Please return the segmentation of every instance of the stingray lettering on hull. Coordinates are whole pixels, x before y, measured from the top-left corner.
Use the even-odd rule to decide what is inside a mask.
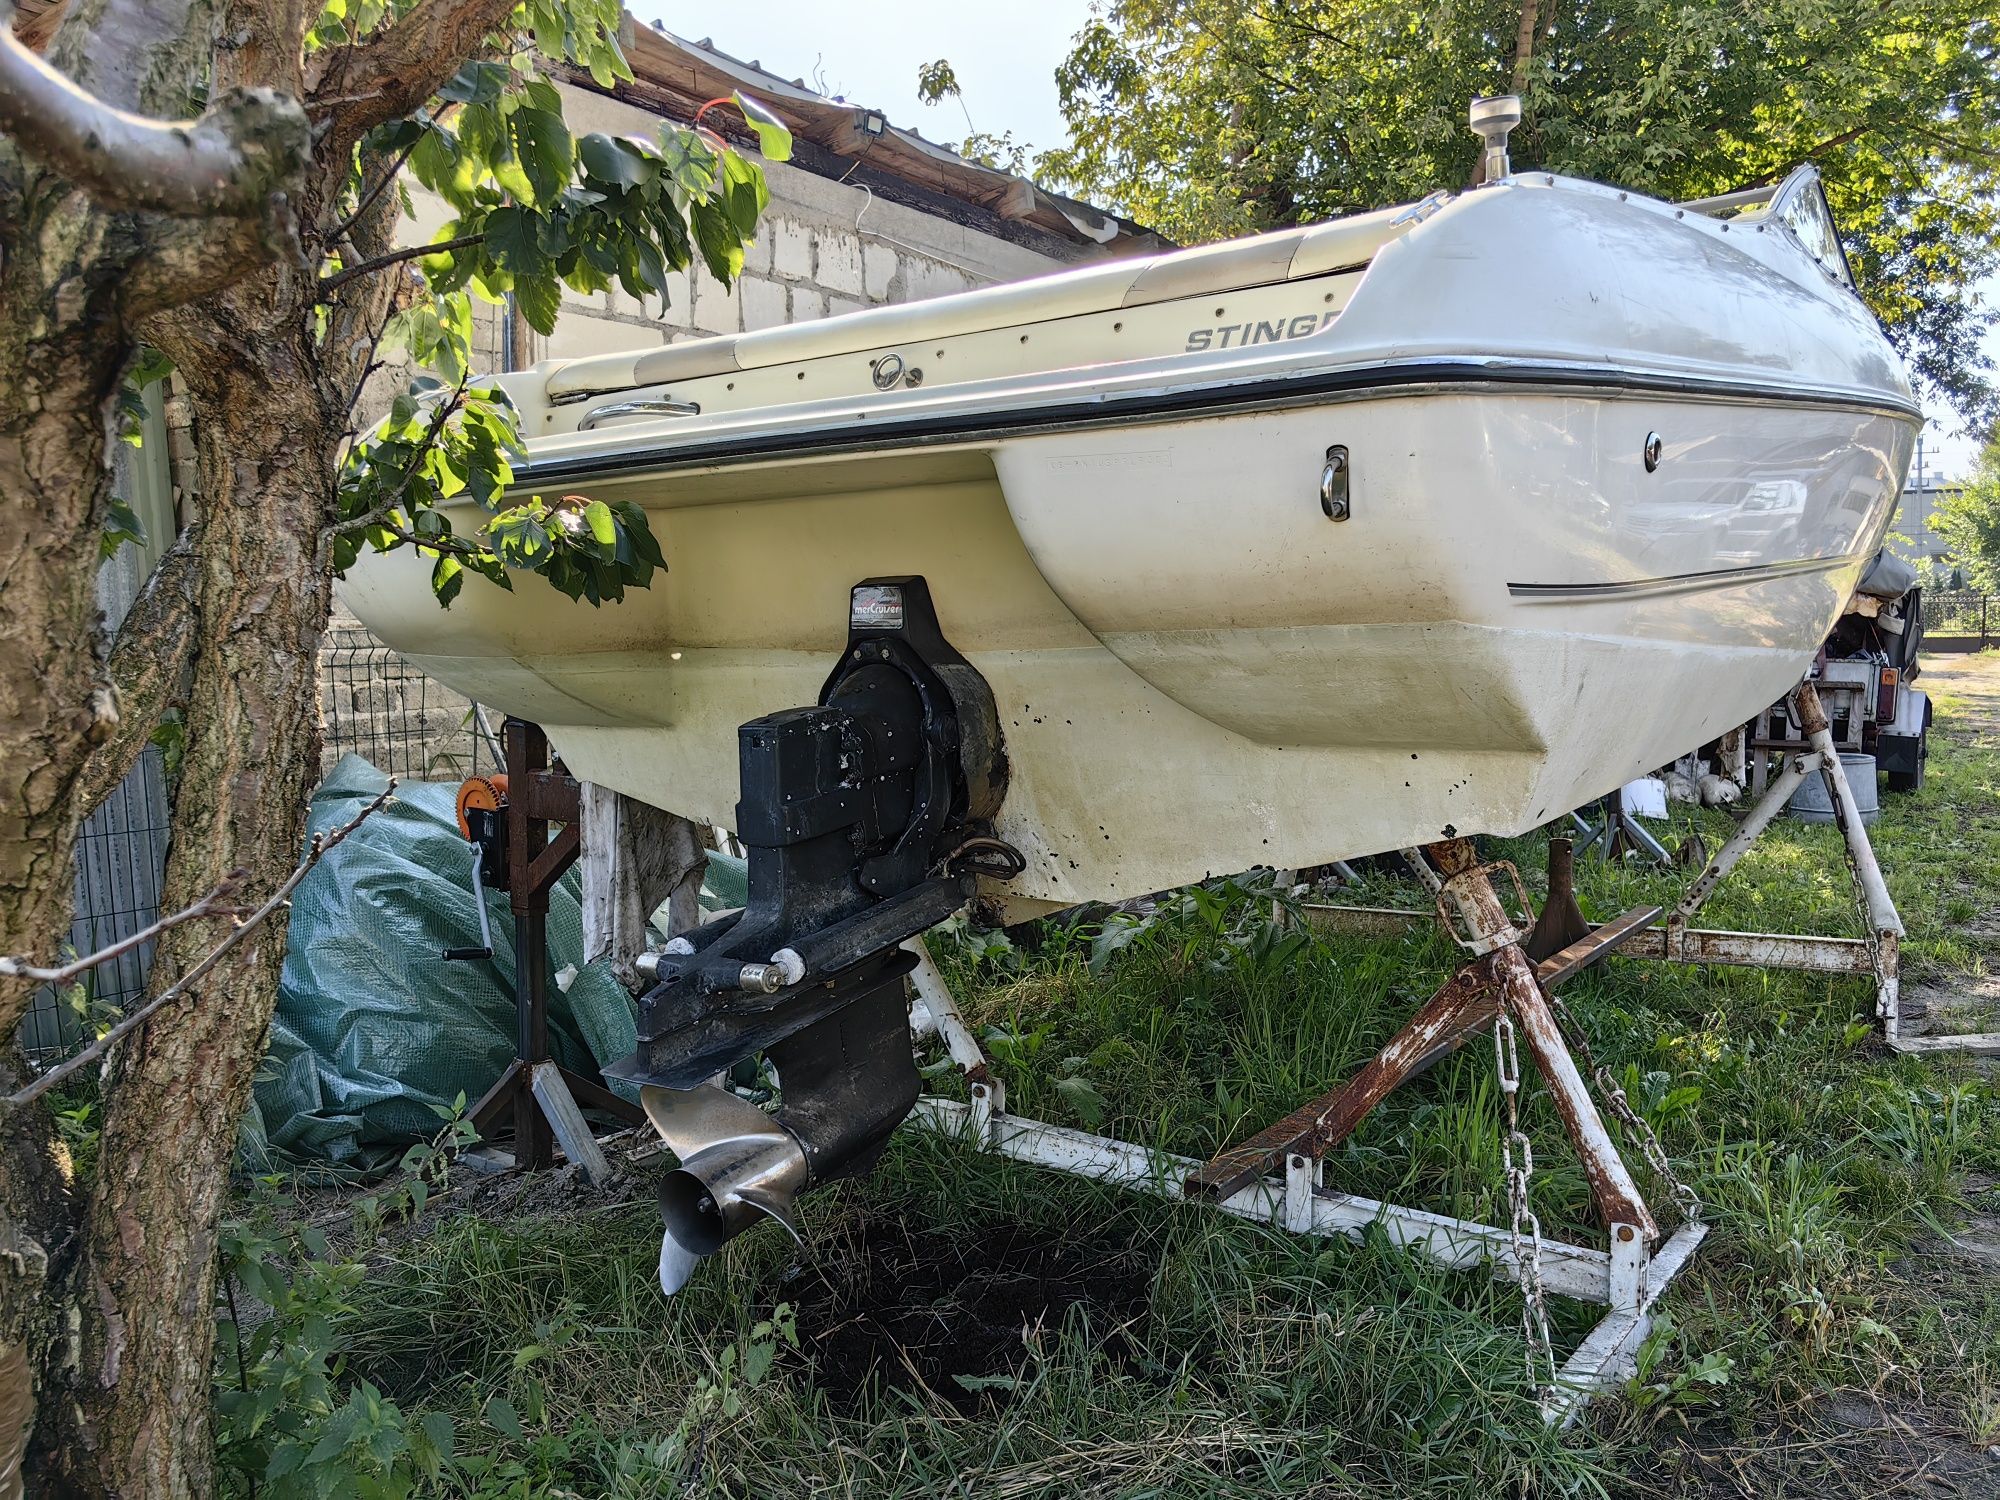
[[[1330,311],[1325,313],[1302,313],[1289,317],[1196,328],[1188,333],[1184,348],[1189,353],[1258,345],[1308,337],[1334,322],[1340,313]]]

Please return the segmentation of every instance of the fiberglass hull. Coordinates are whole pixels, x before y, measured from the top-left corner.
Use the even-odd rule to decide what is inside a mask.
[[[1796,682],[1886,527],[1915,433],[1907,390],[1867,316],[1773,260],[1736,252],[1715,230],[1580,184],[1535,193],[1508,184],[1401,227],[1364,273],[1348,267],[1229,294],[1230,303],[1337,312],[1273,346],[856,396],[572,435],[577,416],[550,405],[532,452],[548,483],[644,504],[672,571],[620,605],[592,611],[525,579],[513,595],[474,582],[449,612],[437,612],[413,556],[372,558],[346,585],[355,611],[423,669],[483,702],[542,723],[574,773],[654,804],[728,827],[737,795],[736,725],[775,708],[812,701],[845,637],[847,588],[866,576],[924,574],[947,636],[993,686],[1011,771],[997,831],[1029,860],[1006,894],[1019,903],[1118,899],[1258,864],[1303,865],[1465,833],[1520,833],[1745,720]],[[1171,328],[1225,310],[1210,292],[1125,313]],[[1327,515],[1319,481],[1333,446],[1347,450],[1348,519]],[[695,397],[728,382],[721,372],[648,390]],[[921,353],[941,366],[958,347],[938,333]],[[1680,265],[1674,297],[1653,292]]]

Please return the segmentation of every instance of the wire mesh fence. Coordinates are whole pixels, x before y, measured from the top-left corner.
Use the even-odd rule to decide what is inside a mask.
[[[337,626],[328,632],[321,654],[321,698],[324,773],[347,752],[361,755],[382,771],[404,780],[459,780],[501,768],[497,739],[481,708],[428,677],[361,626]]]
[[[167,850],[169,805],[162,752],[149,745],[129,774],[81,828],[75,854],[74,918],[68,937],[68,952],[88,955],[122,940],[156,921]],[[122,1009],[143,994],[154,948],[148,942],[93,967],[61,992],[44,986],[33,998],[21,1031],[21,1044],[31,1064],[42,1066],[71,1050],[81,1038],[87,1013],[108,1007]]]
[[[456,780],[500,769],[498,743],[482,710],[427,676],[360,626],[336,626],[327,633],[321,655],[322,774],[350,751],[402,780]],[[171,804],[162,752],[149,746],[135,767],[80,831],[75,862],[74,920],[68,938],[68,952],[85,955],[115,944],[157,920],[168,841]],[[124,1008],[143,996],[153,952],[150,942],[97,965],[61,993],[45,986],[34,996],[19,1034],[30,1065],[47,1066],[78,1046],[91,1015]]]
[[[1926,592],[1921,603],[1925,649],[1975,651],[2000,642],[2000,597],[1972,592]]]

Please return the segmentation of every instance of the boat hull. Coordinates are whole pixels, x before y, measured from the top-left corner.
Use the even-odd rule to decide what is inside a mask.
[[[1661,390],[1461,382],[1189,420],[1021,435],[1001,441],[603,480],[590,493],[644,503],[673,571],[619,607],[594,612],[524,580],[515,594],[475,585],[440,616],[417,558],[389,553],[345,586],[357,613],[425,671],[483,702],[543,723],[575,774],[704,821],[730,826],[737,793],[735,725],[780,706],[812,701],[844,638],[847,588],[868,575],[924,574],[948,637],[989,680],[999,704],[1012,776],[998,829],[1030,862],[1006,894],[1019,907],[1127,897],[1259,864],[1298,866],[1465,833],[1520,833],[1744,721],[1795,682],[1884,531],[1913,435],[1907,416],[1851,403],[1685,397]],[[1329,519],[1318,489],[1328,447],[1348,449],[1351,518]]]

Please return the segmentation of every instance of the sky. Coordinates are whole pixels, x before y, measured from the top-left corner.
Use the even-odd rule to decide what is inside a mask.
[[[999,4],[965,5],[927,0],[876,0],[864,6],[829,5],[828,0],[760,0],[755,4],[705,12],[627,1],[634,14],[692,40],[710,39],[715,47],[786,79],[803,78],[809,87],[882,111],[893,124],[954,146],[973,129],[995,135],[1011,131],[1016,142],[1042,150],[1065,143],[1066,135],[1053,75],[1091,14],[1089,0],[1005,0]],[[1979,446],[1947,408],[1933,403],[1925,432],[1924,468],[1947,479],[1968,474]],[[964,109],[953,101],[927,107],[916,96],[918,68],[939,58],[950,60],[962,88]],[[2000,277],[1983,287],[1988,308],[2000,308]],[[2000,364],[2000,323],[1985,339],[1990,358]]]
[[[966,114],[953,100],[929,107],[918,100],[918,68],[941,58],[951,61],[975,129],[996,135],[1011,129],[1017,141],[1045,150],[1066,140],[1053,74],[1091,13],[1088,0],[1014,0],[974,5],[946,1],[876,0],[864,5],[844,5],[823,0],[756,0],[755,4],[704,9],[626,2],[636,17],[660,20],[668,30],[688,40],[710,39],[715,47],[788,80],[801,77],[810,88],[880,110],[892,124],[954,146],[967,135]]]

